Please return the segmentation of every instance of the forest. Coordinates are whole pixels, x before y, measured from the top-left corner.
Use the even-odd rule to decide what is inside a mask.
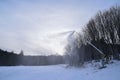
[[[115,59],[120,60],[120,6],[118,6],[116,5],[107,10],[101,11],[100,11],[93,17],[92,17],[89,21],[84,27],[82,31],[82,33],[77,33],[76,39],[73,44],[73,45],[68,44],[66,47],[66,55],[69,60],[68,61],[69,64],[72,65],[80,65],[84,64],[85,61],[90,61],[95,60],[100,61],[100,60],[104,61],[104,65],[105,64],[109,63],[110,60]]]
[[[58,55],[51,55],[45,56],[41,55],[37,56],[39,55],[35,56],[29,55],[24,55],[24,53],[22,50],[19,54],[12,52],[5,51],[1,49],[0,50],[0,66],[19,66],[17,65],[21,66],[19,65],[30,66],[36,66],[40,65],[38,66],[43,65],[50,65],[63,64],[64,63],[63,58],[62,56]]]

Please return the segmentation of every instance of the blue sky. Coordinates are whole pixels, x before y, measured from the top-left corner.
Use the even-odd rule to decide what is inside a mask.
[[[109,9],[112,6],[116,5],[120,5],[120,0],[0,0],[0,39],[0,48],[11,51],[20,52],[20,50],[24,50],[25,54],[43,54],[44,56],[44,51],[53,52],[62,54],[63,53],[63,49],[65,45],[61,43],[66,39],[60,38],[49,38],[50,35],[61,32],[75,30],[80,31],[88,21],[89,19],[95,15],[98,11],[103,10]]]

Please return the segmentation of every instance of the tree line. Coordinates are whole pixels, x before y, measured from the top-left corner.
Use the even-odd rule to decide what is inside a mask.
[[[85,61],[98,60],[102,59],[100,52],[95,49],[94,47],[89,44],[90,43],[96,47],[98,49],[105,55],[103,56],[105,60],[104,60],[107,64],[112,59],[120,59],[120,6],[114,6],[107,10],[101,11],[100,11],[92,18],[89,21],[84,27],[84,30],[83,28],[82,33],[78,33],[78,34],[75,41],[73,45],[71,46],[68,44],[66,47],[66,56],[68,57],[69,61],[68,61],[70,65],[80,65],[84,63]]]
[[[29,66],[33,66],[37,65],[35,66],[42,65],[48,65],[63,64],[64,62],[63,57],[59,55],[50,55],[46,56],[44,55],[36,56],[28,55],[24,55],[23,51],[19,52],[21,53],[19,54],[12,52],[5,51],[1,49],[0,50],[0,66],[15,66],[20,65]]]

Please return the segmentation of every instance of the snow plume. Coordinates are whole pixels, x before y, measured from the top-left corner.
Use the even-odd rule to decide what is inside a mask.
[[[48,34],[44,34],[46,35],[40,37],[38,40],[36,38],[36,43],[34,45],[40,44],[41,45],[37,48],[34,49],[39,51],[35,53],[39,53],[40,55],[40,53],[45,54],[46,52],[46,55],[53,54],[55,54],[64,55],[65,51],[65,46],[70,43],[71,46],[76,43],[73,42],[75,41],[74,34],[75,36],[75,31],[62,31],[58,32],[53,32]]]
[[[65,48],[66,49],[65,53],[66,55],[65,60],[66,58],[66,63],[70,64],[71,65],[77,65],[80,59],[79,60],[78,49],[79,51],[78,41],[77,41],[79,37],[77,36],[79,36],[77,32],[75,31],[71,31],[69,34],[69,35],[67,39],[68,42]]]
[[[68,44],[71,48],[71,53],[69,54],[76,53],[76,50],[74,48],[78,47],[77,42],[77,36],[78,38],[77,33],[76,31],[63,31],[65,32],[60,32],[52,33],[48,35],[45,37],[44,38],[44,45],[49,47],[47,48],[50,49],[61,55],[64,55],[66,51],[66,47]]]

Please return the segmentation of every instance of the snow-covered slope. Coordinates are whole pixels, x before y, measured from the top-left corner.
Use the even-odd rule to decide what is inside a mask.
[[[69,68],[64,67],[67,65],[62,65],[46,66],[19,66],[11,67],[13,66],[9,67],[0,67],[0,80],[120,80],[120,62],[116,61],[115,60],[113,64],[107,65],[107,68],[101,69],[97,69],[90,64],[84,67],[78,68],[73,68],[75,67]]]

